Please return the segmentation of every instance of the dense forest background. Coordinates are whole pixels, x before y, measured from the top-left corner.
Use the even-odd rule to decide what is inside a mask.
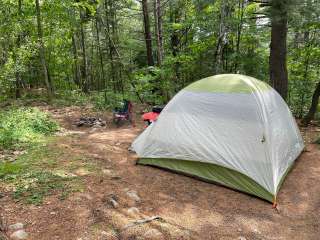
[[[42,92],[48,99],[57,98],[79,98],[90,95],[102,107],[110,106],[114,100],[125,97],[134,100],[152,104],[165,103],[177,92],[186,85],[201,78],[220,73],[239,73],[252,76],[271,84],[286,100],[296,116],[301,118],[307,115],[312,102],[311,112],[315,113],[320,92],[320,2],[316,0],[265,0],[259,1],[249,0],[118,0],[0,0],[0,102],[15,98],[28,97],[34,93],[34,89],[46,89]]]

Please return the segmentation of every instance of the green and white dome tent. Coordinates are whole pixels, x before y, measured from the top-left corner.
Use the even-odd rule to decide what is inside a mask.
[[[275,203],[277,194],[284,178],[295,160],[300,154],[304,147],[303,141],[295,121],[287,105],[278,93],[267,84],[254,78],[237,74],[223,74],[206,78],[193,83],[182,90],[169,102],[160,115],[157,121],[149,126],[141,135],[136,138],[132,145],[139,157],[138,164],[152,165],[195,176],[208,181],[215,182],[254,195],[271,202]]]

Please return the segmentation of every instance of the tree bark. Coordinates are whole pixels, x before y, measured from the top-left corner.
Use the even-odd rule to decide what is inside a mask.
[[[79,65],[78,61],[78,55],[77,44],[76,35],[75,32],[72,36],[73,55],[74,63],[74,83],[80,87],[81,87],[80,78],[81,78],[81,74]]]
[[[152,38],[151,34],[149,17],[148,6],[148,1],[146,0],[142,0],[143,19],[144,25],[144,30],[146,46],[147,56],[147,62],[148,66],[153,66],[154,64],[152,49]]]
[[[100,34],[98,22],[98,18],[97,16],[95,20],[96,34],[97,35],[96,38],[98,49],[99,58],[100,62],[101,72],[102,81],[100,85],[99,83],[99,87],[100,89],[102,85],[104,89],[106,87],[105,84],[105,73],[103,61],[103,57],[101,49],[100,40]]]
[[[236,49],[236,59],[234,67],[234,72],[238,72],[238,68],[240,59],[240,49],[241,37],[243,24],[244,6],[244,1],[246,0],[239,0],[238,5],[239,16],[238,14],[239,23],[237,27],[237,32]]]
[[[20,98],[21,96],[21,90],[20,92],[21,84],[21,74],[19,70],[17,69],[15,73],[16,81],[16,86],[15,93],[16,99]],[[21,24],[22,19],[22,0],[19,0],[18,3],[18,8],[19,24]],[[18,33],[17,42],[17,48],[19,49],[21,45],[21,40],[22,36],[21,32]],[[15,61],[17,65],[17,57],[15,57]]]
[[[49,79],[48,69],[45,57],[45,49],[43,41],[43,33],[41,21],[41,11],[40,9],[39,0],[35,0],[37,17],[37,30],[38,34],[39,50],[40,59],[43,70],[45,84],[46,86],[49,99],[51,99],[53,94],[53,89]]]
[[[104,2],[105,8],[105,16],[106,20],[105,33],[105,38],[109,40],[107,41],[106,42],[107,46],[106,46],[109,51],[109,57],[111,77],[111,81],[113,88],[114,92],[116,92],[116,88],[115,83],[116,82],[114,58],[114,47],[112,43],[112,39],[110,25],[112,24],[110,18],[113,18],[110,16],[112,11],[111,7],[109,3],[109,0],[105,0]]]
[[[180,43],[179,31],[175,29],[173,29],[173,30],[170,37],[170,46],[173,57],[177,57],[180,51],[179,47]],[[170,22],[173,23],[180,23],[181,21],[181,16],[180,9],[176,6],[174,5],[173,0],[170,6]],[[175,80],[174,87],[176,92],[179,90],[180,86],[181,75],[180,72],[180,65],[179,60],[176,59],[174,64],[173,67],[175,74]]]
[[[310,108],[307,114],[303,120],[303,124],[306,125],[308,125],[314,118],[315,113],[316,113],[319,100],[320,94],[320,81],[319,81],[316,86],[315,90],[313,94],[312,101]]]
[[[157,47],[157,65],[160,66],[162,65],[163,57],[164,53],[163,52],[163,45],[162,26],[162,19],[161,4],[161,0],[154,0],[154,13],[155,27]]]
[[[287,11],[288,5],[287,1],[279,0],[272,0],[271,5],[271,33],[270,54],[269,61],[270,81],[271,85],[275,88],[285,101],[287,99],[288,89],[288,84],[287,61],[286,57],[287,53],[287,42],[286,44],[287,36]]]
[[[88,66],[87,59],[86,51],[85,38],[85,34],[83,25],[84,23],[84,14],[81,10],[79,11],[80,15],[80,33],[81,37],[80,42],[81,40],[82,59],[82,65],[81,69],[82,81],[81,86],[82,84],[82,89],[84,93],[88,93],[89,92],[88,79],[87,73],[88,69],[87,64]]]
[[[226,20],[227,10],[227,4],[229,4],[225,1],[223,1],[221,2],[220,11],[220,16],[219,33],[214,56],[214,74],[220,73],[223,69],[223,54],[226,40],[227,36],[225,18]]]

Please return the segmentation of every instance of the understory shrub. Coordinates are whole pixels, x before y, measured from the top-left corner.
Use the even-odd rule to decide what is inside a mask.
[[[56,122],[50,119],[48,115],[37,108],[11,108],[13,109],[5,110],[0,112],[0,149],[9,149],[16,148],[23,145],[30,145],[34,143],[39,142],[46,136],[58,130],[58,126]]]

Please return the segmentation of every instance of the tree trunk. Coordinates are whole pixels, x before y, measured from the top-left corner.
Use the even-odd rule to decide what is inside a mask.
[[[269,59],[270,77],[270,81],[271,85],[275,88],[285,101],[287,99],[288,89],[288,78],[286,58],[287,50],[286,42],[287,36],[287,9],[288,7],[286,1],[280,0],[273,0],[271,3],[271,32],[270,55]]]
[[[177,57],[179,53],[180,49],[179,47],[180,43],[180,39],[178,30],[173,30],[170,37],[170,41],[172,54],[174,57]],[[179,23],[181,22],[180,9],[176,6],[172,2],[170,6],[170,23]],[[181,74],[180,76],[180,64],[178,60],[176,58],[175,61],[173,68],[174,68],[175,76],[174,90],[177,92],[182,86],[178,86],[180,85]]]
[[[51,99],[53,94],[53,89],[49,79],[48,69],[45,57],[45,49],[43,41],[43,33],[41,21],[41,13],[40,9],[39,0],[35,0],[37,17],[37,26],[38,36],[40,59],[43,70],[45,84],[47,89],[49,99]]]
[[[239,16],[238,14],[239,23],[237,27],[237,31],[236,48],[236,58],[234,68],[234,72],[238,73],[238,69],[240,58],[240,49],[241,37],[243,24],[244,6],[244,1],[246,0],[239,0],[238,5]]]
[[[152,49],[152,38],[150,29],[150,25],[148,7],[148,1],[146,0],[142,0],[143,19],[144,23],[144,30],[146,46],[147,54],[147,62],[148,66],[153,66],[154,64]]]
[[[74,64],[74,83],[80,87],[81,87],[80,78],[81,77],[80,68],[78,62],[78,54],[76,38],[76,34],[73,34],[72,37],[73,54]]]
[[[88,71],[87,62],[86,48],[85,41],[85,34],[83,25],[84,23],[84,18],[83,14],[84,14],[80,9],[80,29],[81,41],[82,59],[82,65],[81,69],[82,81],[82,89],[84,93],[88,93],[89,91],[87,71]]]
[[[224,60],[223,57],[224,50],[226,43],[227,36],[226,19],[228,12],[228,6],[226,1],[222,1],[221,3],[220,10],[220,16],[219,33],[214,56],[214,74],[221,73],[224,68],[223,65]]]
[[[162,26],[162,19],[161,4],[161,0],[154,0],[154,11],[155,27],[157,47],[157,65],[160,66],[162,65],[163,57],[164,53],[163,52],[163,45]]]
[[[114,92],[116,92],[115,82],[116,82],[115,72],[114,55],[114,47],[112,43],[112,38],[111,33],[110,24],[112,24],[110,19],[111,17],[111,11],[112,11],[111,7],[109,3],[109,0],[105,0],[104,2],[105,8],[105,16],[106,20],[105,33],[105,38],[109,40],[107,41],[106,42],[107,46],[106,46],[109,51],[109,57],[111,77],[111,81],[113,88]]]
[[[17,99],[21,97],[21,90],[20,92],[21,84],[21,75],[19,70],[16,70],[15,74],[16,80],[16,84],[15,95]],[[21,24],[22,18],[21,20],[22,14],[22,0],[19,0],[18,3],[18,8],[19,24]],[[17,48],[19,49],[21,45],[21,40],[22,36],[21,32],[18,33],[17,42]],[[15,56],[16,65],[17,64],[17,60]]]
[[[310,121],[314,119],[314,116],[317,110],[318,102],[319,102],[320,92],[320,81],[319,81],[316,86],[315,90],[313,94],[312,101],[308,114],[305,117],[303,121],[304,124],[307,125],[311,122]]]
[[[104,89],[106,87],[105,84],[105,73],[103,61],[103,57],[100,44],[100,34],[98,22],[98,17],[96,17],[95,22],[96,32],[97,38],[96,38],[98,49],[99,58],[100,62],[101,72],[101,76],[102,80],[99,85],[99,87],[100,89],[102,85]]]

